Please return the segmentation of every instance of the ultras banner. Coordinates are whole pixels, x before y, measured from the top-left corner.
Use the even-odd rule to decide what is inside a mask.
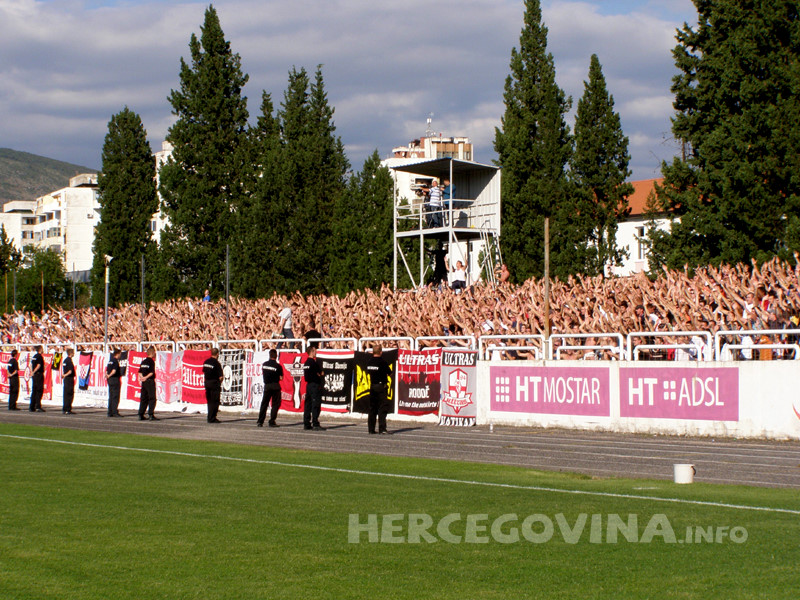
[[[8,373],[7,369],[11,358],[10,352],[0,352],[0,393],[8,395],[10,392]]]
[[[303,364],[307,358],[307,354],[296,352],[281,352],[278,359],[284,370],[284,377],[281,383],[281,410],[292,412],[303,412],[303,406],[306,385],[303,376]]]
[[[244,380],[245,384],[244,399],[244,408],[250,410],[259,410],[262,401],[264,388],[262,364],[269,359],[269,351],[256,351],[248,350],[245,354],[245,365]]]
[[[471,350],[457,350],[444,348],[442,354],[441,379],[441,396],[440,425],[455,426],[472,426],[476,425],[477,409],[476,399],[477,351]]]
[[[130,351],[128,354],[128,365],[127,374],[128,372],[126,391],[124,398],[137,402],[141,400],[141,385],[138,374],[142,362],[146,356],[146,352]]]
[[[372,352],[355,352],[355,367],[356,373],[355,398],[353,411],[365,414],[369,412],[369,397],[370,387],[369,378],[366,372],[366,366],[369,360],[372,356]],[[395,395],[395,374],[397,370],[398,349],[385,349],[381,356],[386,360],[390,367],[391,373],[388,389],[388,397],[389,413],[394,413]]]
[[[181,379],[182,373],[182,358],[183,352],[157,352],[156,359],[156,396],[158,402],[168,404],[176,403],[181,401],[182,387]]]
[[[399,414],[419,416],[427,414],[438,414],[440,398],[441,348],[416,351],[400,349],[398,355],[398,410]]]
[[[240,349],[224,349],[220,351],[219,360],[222,367],[225,377],[223,381],[220,402],[221,406],[242,406],[244,403],[244,371],[245,351]]]
[[[105,373],[105,368],[108,361],[107,356],[101,352],[81,352],[77,362],[78,385],[75,391],[75,400],[85,403],[93,404],[106,403],[108,399],[108,388]]]
[[[323,374],[323,385],[321,393],[322,411],[344,413],[349,411],[352,397],[352,384],[354,365],[354,351],[348,350],[318,349],[317,358],[321,363]]]
[[[210,350],[184,350],[182,353],[181,366],[181,388],[180,400],[185,403],[196,404],[206,404],[203,368],[202,366],[206,359],[210,357]],[[159,376],[157,372],[157,380]]]

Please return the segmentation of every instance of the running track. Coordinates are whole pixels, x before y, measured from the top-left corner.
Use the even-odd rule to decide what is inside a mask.
[[[67,416],[55,408],[48,408],[46,413],[8,412],[4,403],[0,407],[0,422],[97,431],[142,434],[184,439],[204,440],[320,451],[418,457],[509,465],[551,471],[576,472],[598,477],[622,477],[672,480],[674,463],[693,463],[697,470],[695,481],[770,487],[800,488],[800,442],[738,440],[722,438],[691,438],[546,429],[499,427],[447,428],[428,423],[388,422],[393,436],[369,435],[364,419],[323,417],[327,431],[304,431],[298,414],[281,413],[278,418],[281,428],[257,428],[254,415],[220,414],[222,424],[208,425],[204,415],[161,412],[157,422],[140,422],[134,413],[124,413],[126,418],[106,418],[104,409],[77,408],[75,414]]]

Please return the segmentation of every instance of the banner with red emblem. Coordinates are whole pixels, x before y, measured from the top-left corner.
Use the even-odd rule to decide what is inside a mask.
[[[441,370],[441,396],[439,425],[452,426],[475,426],[477,414],[476,393],[477,361],[477,351],[471,350],[461,350],[445,348],[442,353]]]

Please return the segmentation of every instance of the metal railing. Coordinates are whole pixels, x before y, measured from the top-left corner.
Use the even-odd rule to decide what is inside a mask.
[[[507,340],[521,340],[526,341],[531,340],[535,340],[539,342],[539,346],[535,346],[531,344],[509,345],[501,345],[502,351],[514,350],[531,351],[535,352],[535,360],[541,360],[546,344],[543,334],[510,334],[506,335],[498,334],[494,335],[486,335],[478,337],[479,351],[478,356],[480,360],[484,360],[486,356],[485,347],[487,351],[492,344],[486,344],[494,340],[500,341]],[[499,347],[493,347],[492,351],[497,350]]]
[[[774,336],[793,335],[800,336],[800,329],[769,329],[767,330],[721,330],[715,333],[714,338],[715,356],[716,360],[722,360],[722,356],[721,339],[731,337],[747,337],[756,338],[762,335]],[[743,350],[766,346],[763,344],[760,345],[755,343],[744,345]],[[788,348],[790,349],[796,344],[790,343],[778,344],[778,347]],[[734,345],[726,345],[730,348],[734,348]]]
[[[565,350],[596,349],[606,349],[617,352],[619,357],[623,357],[624,350],[623,343],[623,336],[619,333],[572,333],[570,334],[552,334],[547,342],[548,351],[547,356],[552,357],[554,356],[553,350],[554,340],[585,339],[594,339],[613,338],[617,340],[617,347],[606,345],[597,345],[596,347],[588,346],[580,346],[564,345],[560,346]],[[560,352],[556,352],[556,359],[559,360]]]
[[[452,336],[420,336],[415,339],[414,350],[420,350],[420,341],[446,342],[436,347],[448,347],[451,345],[447,343],[459,340],[467,341],[470,349],[475,350],[476,348],[476,338],[472,335],[456,335]]]
[[[712,337],[710,332],[706,331],[694,331],[684,332],[680,331],[656,332],[648,332],[638,331],[627,334],[627,356],[634,360],[638,360],[638,353],[634,352],[635,348],[632,343],[633,338],[653,338],[676,337],[701,337],[705,338],[708,348],[712,346]],[[700,352],[700,347],[695,344],[642,344],[637,346],[643,350],[650,349],[676,349],[686,347],[698,349]],[[714,360],[712,356],[709,360]]]
[[[800,336],[800,329],[744,330],[722,330],[713,335],[707,331],[631,332],[623,345],[623,334],[606,332],[571,334],[554,334],[546,341],[543,335],[531,333],[517,334],[438,336],[390,336],[355,338],[351,337],[302,339],[298,338],[286,339],[282,338],[235,340],[121,341],[105,344],[101,341],[86,342],[16,343],[3,344],[3,348],[15,348],[19,351],[26,351],[41,345],[45,353],[68,348],[106,352],[107,347],[133,348],[139,351],[151,346],[173,352],[200,346],[204,349],[236,344],[248,346],[256,350],[275,348],[282,351],[305,352],[309,343],[319,342],[321,346],[340,344],[353,351],[363,351],[369,347],[371,342],[381,342],[384,347],[391,348],[406,346],[415,350],[425,347],[460,347],[478,351],[479,360],[488,360],[491,350],[507,355],[519,351],[531,351],[535,360],[564,360],[561,353],[571,351],[608,351],[621,360],[640,360],[641,352],[667,350],[686,350],[694,355],[693,360],[711,361],[734,360],[723,356],[734,350],[757,351],[761,349],[788,350],[794,352],[794,360],[800,360],[800,342],[795,340],[771,343],[723,343],[724,338],[747,337],[755,339],[761,336]],[[615,339],[616,344],[598,344],[584,345],[559,343],[570,339]],[[648,343],[658,338],[682,338],[701,338],[688,342],[635,344],[636,338],[644,338]],[[523,341],[528,343],[508,344],[515,341]]]

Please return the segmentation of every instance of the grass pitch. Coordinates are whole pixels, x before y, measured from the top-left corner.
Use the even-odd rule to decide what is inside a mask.
[[[796,566],[800,555],[800,502],[797,491],[618,479],[600,480],[491,465],[357,455],[326,454],[224,444],[0,424],[0,599],[144,599],[453,598],[796,598],[800,580]],[[349,542],[350,514],[366,528],[371,514],[382,527],[376,535],[391,543],[371,542],[368,531],[356,532],[359,543]],[[632,542],[620,534],[613,544],[607,529],[611,514],[638,525]],[[408,515],[432,522],[416,544]],[[697,529],[715,536],[727,531],[720,541],[695,541]],[[746,531],[746,540],[730,541],[731,527]],[[441,534],[436,526],[460,514]],[[546,520],[555,528],[548,539]]]

